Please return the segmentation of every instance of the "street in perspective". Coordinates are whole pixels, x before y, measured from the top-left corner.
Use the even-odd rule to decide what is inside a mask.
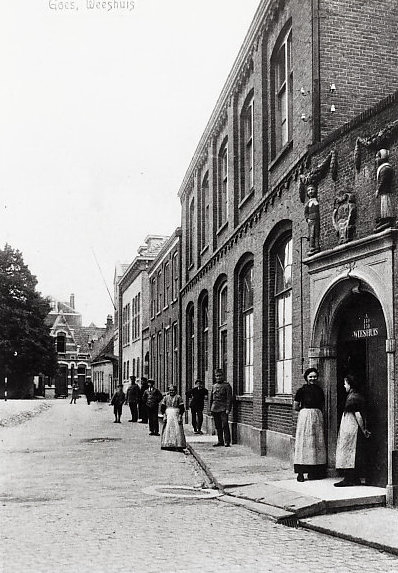
[[[189,452],[161,450],[158,436],[149,436],[147,424],[129,423],[128,407],[124,407],[120,424],[113,424],[112,409],[106,404],[93,402],[89,406],[80,398],[76,405],[62,399],[0,403],[1,507],[1,573],[56,573],[187,572],[305,572],[309,571],[376,572],[398,571],[398,556],[311,531],[275,523],[254,512],[224,501],[225,496],[217,490]]]

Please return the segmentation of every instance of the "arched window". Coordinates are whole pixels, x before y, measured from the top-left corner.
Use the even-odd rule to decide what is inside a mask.
[[[166,263],[164,269],[164,304],[166,308],[169,305],[170,301],[170,267],[169,263]]]
[[[290,236],[279,243],[274,252],[275,283],[274,292],[275,322],[275,341],[276,381],[275,388],[277,394],[290,394],[292,390],[292,239]]]
[[[65,333],[58,333],[56,339],[56,349],[57,353],[66,353],[66,337]]]
[[[218,361],[217,359],[218,365],[217,367],[223,369],[224,375],[226,377],[227,369],[227,300],[228,290],[225,282],[219,290],[218,297],[217,315],[218,321]]]
[[[206,374],[208,370],[208,305],[208,297],[206,293],[202,298],[200,302],[200,348],[199,355],[200,359],[199,370],[199,378],[204,379]]]
[[[218,228],[222,227],[228,220],[228,204],[229,200],[228,191],[228,140],[225,140],[220,150],[218,162],[218,175],[219,173],[218,182]]]
[[[272,100],[273,114],[272,145],[272,156],[274,157],[292,138],[293,93],[293,73],[292,50],[292,31],[290,27],[284,30],[275,47],[271,62]]]
[[[208,172],[206,172],[203,178],[201,186],[201,214],[200,212],[201,220],[201,249],[204,249],[208,245],[209,239],[209,219],[210,215],[209,194],[209,179]]]
[[[252,94],[247,100],[243,108],[241,116],[241,189],[240,198],[241,202],[250,193],[254,186],[254,100]]]
[[[177,299],[178,298],[179,286],[178,265],[178,252],[177,252],[173,254],[172,265],[172,299],[173,301]]]
[[[195,335],[194,312],[194,308],[193,304],[190,304],[187,310],[186,320],[187,344],[187,388],[191,388],[193,386],[195,358]]]
[[[163,306],[163,297],[162,286],[163,288],[162,281],[162,270],[160,269],[157,274],[157,313],[161,313]]]
[[[241,336],[240,347],[240,362],[241,378],[242,382],[241,386],[243,394],[249,394],[253,393],[253,360],[254,336],[253,313],[253,264],[252,262],[245,266],[239,278],[240,316],[240,326],[239,331]]]

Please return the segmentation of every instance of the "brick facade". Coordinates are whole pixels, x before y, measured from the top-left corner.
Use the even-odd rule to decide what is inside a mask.
[[[392,458],[398,441],[394,404],[395,337],[394,308],[397,289],[394,275],[396,233],[392,230],[375,233],[376,205],[375,196],[376,178],[374,157],[379,148],[388,147],[392,159],[397,157],[397,130],[394,123],[397,111],[398,65],[393,53],[397,13],[396,2],[389,1],[383,11],[373,2],[350,5],[336,0],[262,2],[179,189],[182,211],[181,368],[183,382],[203,374],[201,300],[208,305],[208,356],[204,382],[210,387],[214,368],[223,365],[236,397],[233,418],[234,439],[252,446],[257,452],[291,457],[296,418],[292,411],[292,396],[303,381],[303,368],[315,363],[326,378],[322,383],[328,397],[329,463],[331,468],[337,421],[336,380],[342,367],[335,350],[341,342],[340,311],[354,292],[366,293],[363,300],[371,300],[384,314],[388,350],[382,359],[387,364],[390,407],[380,415],[388,420],[388,472],[380,480],[388,484],[390,500],[395,496]],[[291,389],[287,357],[277,363],[276,306],[281,300],[276,290],[280,248],[290,237],[292,242],[291,281],[291,324],[292,332]],[[252,264],[254,334],[252,345],[253,389],[245,393],[243,376],[241,272],[248,261]],[[320,207],[320,253],[308,257],[308,226],[304,217],[305,194],[309,183],[317,184]],[[332,221],[337,198],[349,192],[356,200],[357,218],[347,243],[341,245]],[[220,226],[220,149],[228,143],[228,219]],[[220,291],[227,284],[226,324],[220,326]],[[203,181],[209,181],[209,226],[205,221]],[[253,128],[251,134],[246,110],[253,105]],[[282,387],[276,370],[282,366],[287,372]],[[252,172],[253,184],[249,190],[243,185]],[[294,66],[291,76],[285,62],[290,56]],[[205,228],[209,234],[206,246],[201,234]],[[288,337],[289,323],[282,324],[284,336]],[[278,145],[278,129],[283,138]]]

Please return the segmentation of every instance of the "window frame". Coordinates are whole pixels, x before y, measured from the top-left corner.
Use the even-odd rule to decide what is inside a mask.
[[[251,91],[242,109],[241,118],[241,179],[240,200],[241,202],[254,190],[254,93]]]
[[[254,263],[250,260],[243,268],[239,276],[239,302],[240,314],[239,318],[240,346],[240,350],[239,354],[240,360],[240,387],[243,395],[252,395],[254,387],[254,309],[253,299],[254,297],[253,284]],[[249,300],[245,300],[247,291],[244,284],[247,284],[247,277],[250,273],[250,287]]]
[[[292,356],[293,352],[292,325],[292,276],[293,254],[293,243],[291,235],[283,237],[276,245],[273,252],[274,276],[273,298],[275,322],[274,321],[275,365],[275,395],[291,395],[292,391]],[[282,263],[280,254],[284,251]],[[277,286],[279,281],[282,286]]]
[[[229,173],[228,172],[228,138],[226,138],[220,148],[218,159],[219,174],[218,183],[218,224],[218,228],[220,228],[227,223],[229,216],[229,203],[228,180]]]
[[[293,65],[292,42],[292,28],[290,24],[282,33],[275,46],[271,62],[271,73],[273,105],[272,151],[271,155],[273,159],[292,141],[293,133],[292,125],[293,121]]]

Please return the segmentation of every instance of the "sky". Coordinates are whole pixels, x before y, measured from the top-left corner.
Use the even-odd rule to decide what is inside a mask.
[[[25,262],[38,281],[37,289],[43,294],[67,302],[74,292],[76,309],[82,313],[84,325],[104,326],[108,314],[113,314],[112,294],[115,264],[132,262],[147,235],[171,235],[180,224],[180,204],[177,194],[194,152],[248,30],[260,0],[99,0],[13,0],[0,4],[1,89],[0,96],[0,249],[7,243],[22,252]]]

